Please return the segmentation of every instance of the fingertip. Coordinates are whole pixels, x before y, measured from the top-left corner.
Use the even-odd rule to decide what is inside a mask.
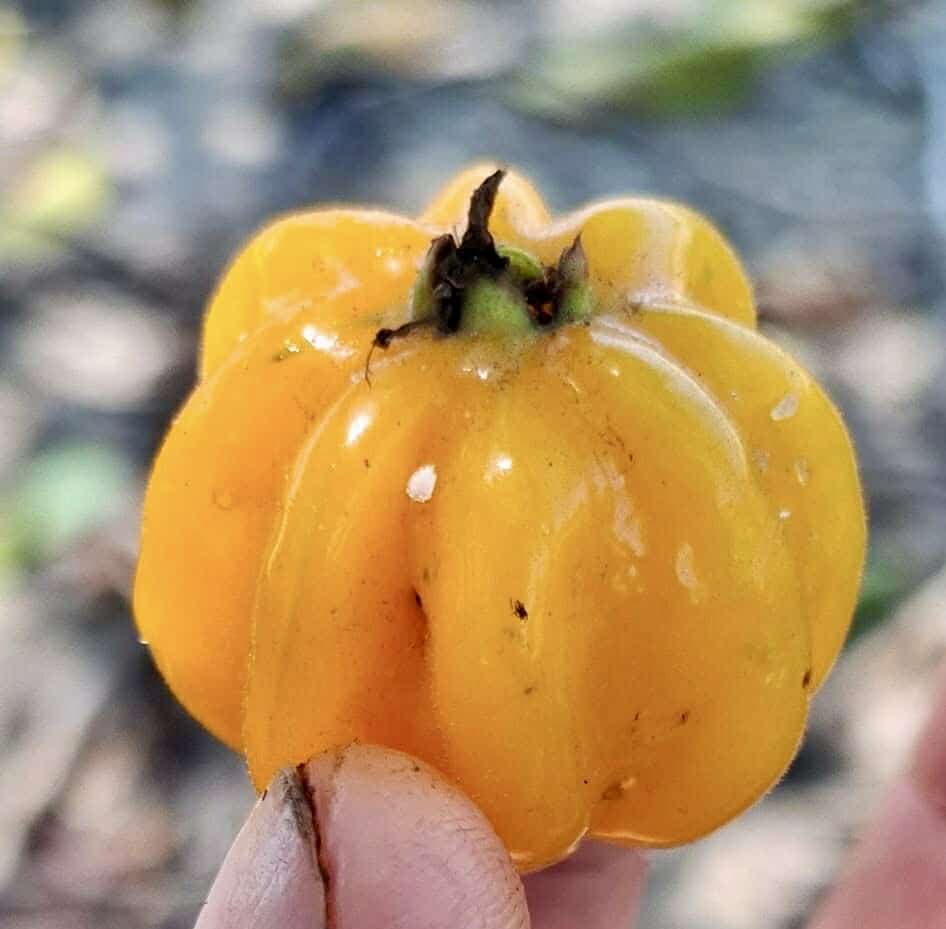
[[[567,861],[526,878],[526,889],[493,828],[474,804],[433,769],[403,754],[370,746],[353,746],[317,757],[300,769],[281,772],[256,806],[228,854],[195,929],[377,929],[409,924],[414,929],[530,929],[561,929],[629,926],[636,914],[646,870],[643,858],[635,851],[589,842]],[[534,911],[531,923],[526,899]]]
[[[326,901],[329,924],[338,929],[377,929],[409,924],[413,929],[451,929],[460,925],[474,929],[528,929],[529,920],[521,881],[495,832],[474,804],[433,769],[403,754],[375,747],[355,745],[315,759],[305,767],[304,775],[319,827],[318,859],[327,890]]]
[[[287,770],[279,773],[255,807],[235,840],[213,885],[194,929],[325,929],[325,891],[316,860],[315,830],[303,783],[297,771]]]

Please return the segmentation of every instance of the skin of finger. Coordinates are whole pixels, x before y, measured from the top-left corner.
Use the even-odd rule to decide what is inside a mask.
[[[325,892],[316,857],[316,841],[305,787],[297,772],[291,770],[280,773],[257,804],[231,847],[197,921],[196,929],[325,929]]]
[[[946,819],[946,674],[943,674],[938,700],[924,731],[918,746],[913,774],[920,789],[932,805],[939,810],[942,817]]]
[[[635,925],[646,878],[646,864],[642,854],[629,849],[597,842],[586,842],[567,860],[543,871],[525,876],[524,882],[533,929],[630,929]]]
[[[810,929],[893,929],[928,929],[946,925],[946,691],[944,687],[918,745],[914,765],[892,792],[879,819],[869,828],[853,854],[839,882],[817,914]]]
[[[530,923],[521,881],[498,837],[475,805],[434,770],[408,756],[371,746],[352,746],[335,753],[319,756],[307,765],[304,774],[318,826],[318,860],[326,887],[327,925],[333,929],[387,929],[404,926],[419,929],[528,929]]]

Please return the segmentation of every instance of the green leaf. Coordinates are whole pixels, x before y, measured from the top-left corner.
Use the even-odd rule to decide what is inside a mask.
[[[130,466],[115,452],[103,446],[88,444],[67,444],[52,448],[30,462],[14,487],[5,506],[0,506],[0,514],[6,511],[7,558],[23,563],[34,563],[47,557],[62,546],[101,524],[116,514],[120,505],[131,494],[133,478]],[[5,545],[0,537],[0,554]]]
[[[515,103],[531,111],[554,118],[582,119],[589,109],[630,109],[652,116],[675,116],[716,111],[740,102],[751,90],[757,71],[780,55],[838,37],[853,23],[857,5],[851,0],[758,0],[748,3],[735,0],[707,0],[659,26],[641,17],[608,31],[582,36],[569,35],[541,46],[512,79],[509,93]]]
[[[877,627],[890,617],[911,586],[911,579],[907,577],[906,573],[895,561],[871,552],[868,557],[858,603],[847,642],[849,644]]]
[[[70,234],[89,224],[101,215],[109,200],[109,188],[103,167],[86,154],[66,147],[57,147],[45,151],[36,158],[19,180],[0,200],[0,257],[27,258],[49,251],[55,238]]]
[[[21,16],[17,10],[6,5],[0,5],[0,78],[12,70],[21,58],[26,31],[26,27]]]

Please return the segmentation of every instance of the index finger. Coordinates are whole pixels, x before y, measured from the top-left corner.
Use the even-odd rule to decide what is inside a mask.
[[[630,929],[635,924],[646,879],[646,862],[641,852],[599,842],[586,842],[568,859],[545,870],[528,875],[523,880],[533,929],[574,929],[579,926],[585,929]]]
[[[894,788],[879,817],[863,836],[838,884],[815,917],[810,929],[919,929],[946,925],[946,690],[944,686],[918,744],[914,764]]]

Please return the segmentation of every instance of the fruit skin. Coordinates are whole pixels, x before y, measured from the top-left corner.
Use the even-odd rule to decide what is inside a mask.
[[[134,604],[139,629],[174,694],[216,736],[246,755],[255,786],[262,790],[279,767],[352,740],[390,745],[431,762],[462,786],[484,810],[523,871],[560,859],[585,833],[633,845],[664,846],[690,841],[725,823],[761,796],[785,770],[803,733],[808,703],[841,649],[856,597],[865,548],[865,522],[853,449],[838,412],[802,367],[756,331],[751,290],[735,255],[708,222],[680,205],[644,199],[613,200],[552,221],[530,183],[515,173],[503,179],[489,225],[495,241],[553,264],[580,232],[594,313],[588,321],[501,336],[416,330],[372,355],[368,384],[365,362],[376,331],[410,319],[411,294],[432,238],[462,226],[472,191],[490,171],[478,165],[455,178],[416,222],[379,212],[339,209],[289,215],[257,234],[229,267],[206,313],[199,384],[172,426],[154,468],[146,498]]]

